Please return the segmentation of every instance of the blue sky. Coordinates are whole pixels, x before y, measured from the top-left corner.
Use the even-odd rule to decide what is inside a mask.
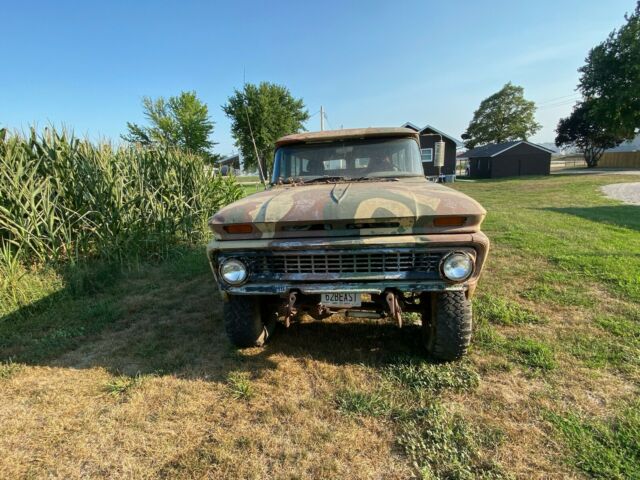
[[[571,0],[410,2],[376,1],[271,2],[119,1],[97,2],[3,2],[0,9],[3,45],[0,66],[0,125],[21,129],[30,125],[63,124],[90,138],[117,138],[125,129],[126,121],[143,122],[140,101],[143,96],[168,96],[192,89],[207,103],[216,126],[214,137],[218,152],[225,154],[234,150],[228,122],[220,108],[235,88],[241,88],[244,74],[248,82],[269,81],[286,85],[296,97],[302,97],[312,115],[324,104],[330,127],[396,126],[408,120],[418,125],[429,124],[459,138],[481,100],[509,81],[524,86],[526,97],[539,103],[537,118],[544,128],[532,140],[553,141],[556,121],[570,111],[578,76],[577,71],[589,49],[623,23],[623,15],[634,8],[634,0],[580,1]],[[307,126],[309,130],[319,129],[319,115],[314,115]]]

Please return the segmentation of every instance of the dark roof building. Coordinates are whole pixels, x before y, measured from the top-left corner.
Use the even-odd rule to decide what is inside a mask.
[[[468,170],[470,178],[494,178],[533,175],[548,175],[550,171],[550,164],[552,151],[539,145],[523,140],[491,144],[472,149],[460,154],[457,158],[469,160]]]
[[[421,158],[425,176],[435,176],[439,173],[446,175],[451,175],[455,174],[456,162],[456,149],[462,146],[462,142],[430,125],[421,128],[407,121],[402,127],[409,128],[419,133],[420,138]],[[435,156],[435,145],[441,138],[445,143],[445,158],[444,167],[442,167],[441,172],[433,165]]]
[[[221,166],[229,166],[237,170],[241,169],[240,168],[240,155],[238,154],[234,154],[227,157],[221,159],[216,162]]]
[[[234,154],[227,157],[221,159],[216,162],[219,168],[222,175],[228,175],[232,173],[240,172],[241,168],[241,159],[239,154]]]

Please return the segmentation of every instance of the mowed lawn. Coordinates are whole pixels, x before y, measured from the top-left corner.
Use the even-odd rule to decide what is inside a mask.
[[[454,186],[479,200],[489,212],[484,228],[494,246],[474,304],[476,324],[472,350],[467,360],[452,364],[436,364],[422,356],[415,317],[401,330],[386,322],[360,322],[334,318],[319,322],[304,321],[279,330],[267,348],[236,352],[224,337],[219,299],[202,249],[185,250],[163,264],[132,267],[122,272],[112,267],[92,266],[65,272],[26,273],[11,295],[4,285],[0,333],[0,478],[334,478],[339,479],[474,478],[640,478],[640,208],[605,199],[598,190],[602,184],[637,181],[637,177],[580,175],[498,181],[460,182]]]

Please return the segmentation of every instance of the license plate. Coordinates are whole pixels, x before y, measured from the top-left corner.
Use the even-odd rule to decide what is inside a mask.
[[[350,307],[357,307],[361,306],[361,297],[360,293],[340,292],[342,293],[323,293],[321,297],[321,302],[324,306],[333,307],[349,308]]]

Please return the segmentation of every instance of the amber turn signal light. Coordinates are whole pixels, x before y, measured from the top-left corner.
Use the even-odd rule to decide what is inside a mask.
[[[462,226],[466,221],[467,217],[461,216],[449,216],[445,217],[436,217],[433,222],[434,226],[440,227],[451,226]]]
[[[223,227],[224,231],[230,234],[245,234],[252,233],[253,229],[252,225],[248,224],[236,224],[232,225],[228,225]]]

